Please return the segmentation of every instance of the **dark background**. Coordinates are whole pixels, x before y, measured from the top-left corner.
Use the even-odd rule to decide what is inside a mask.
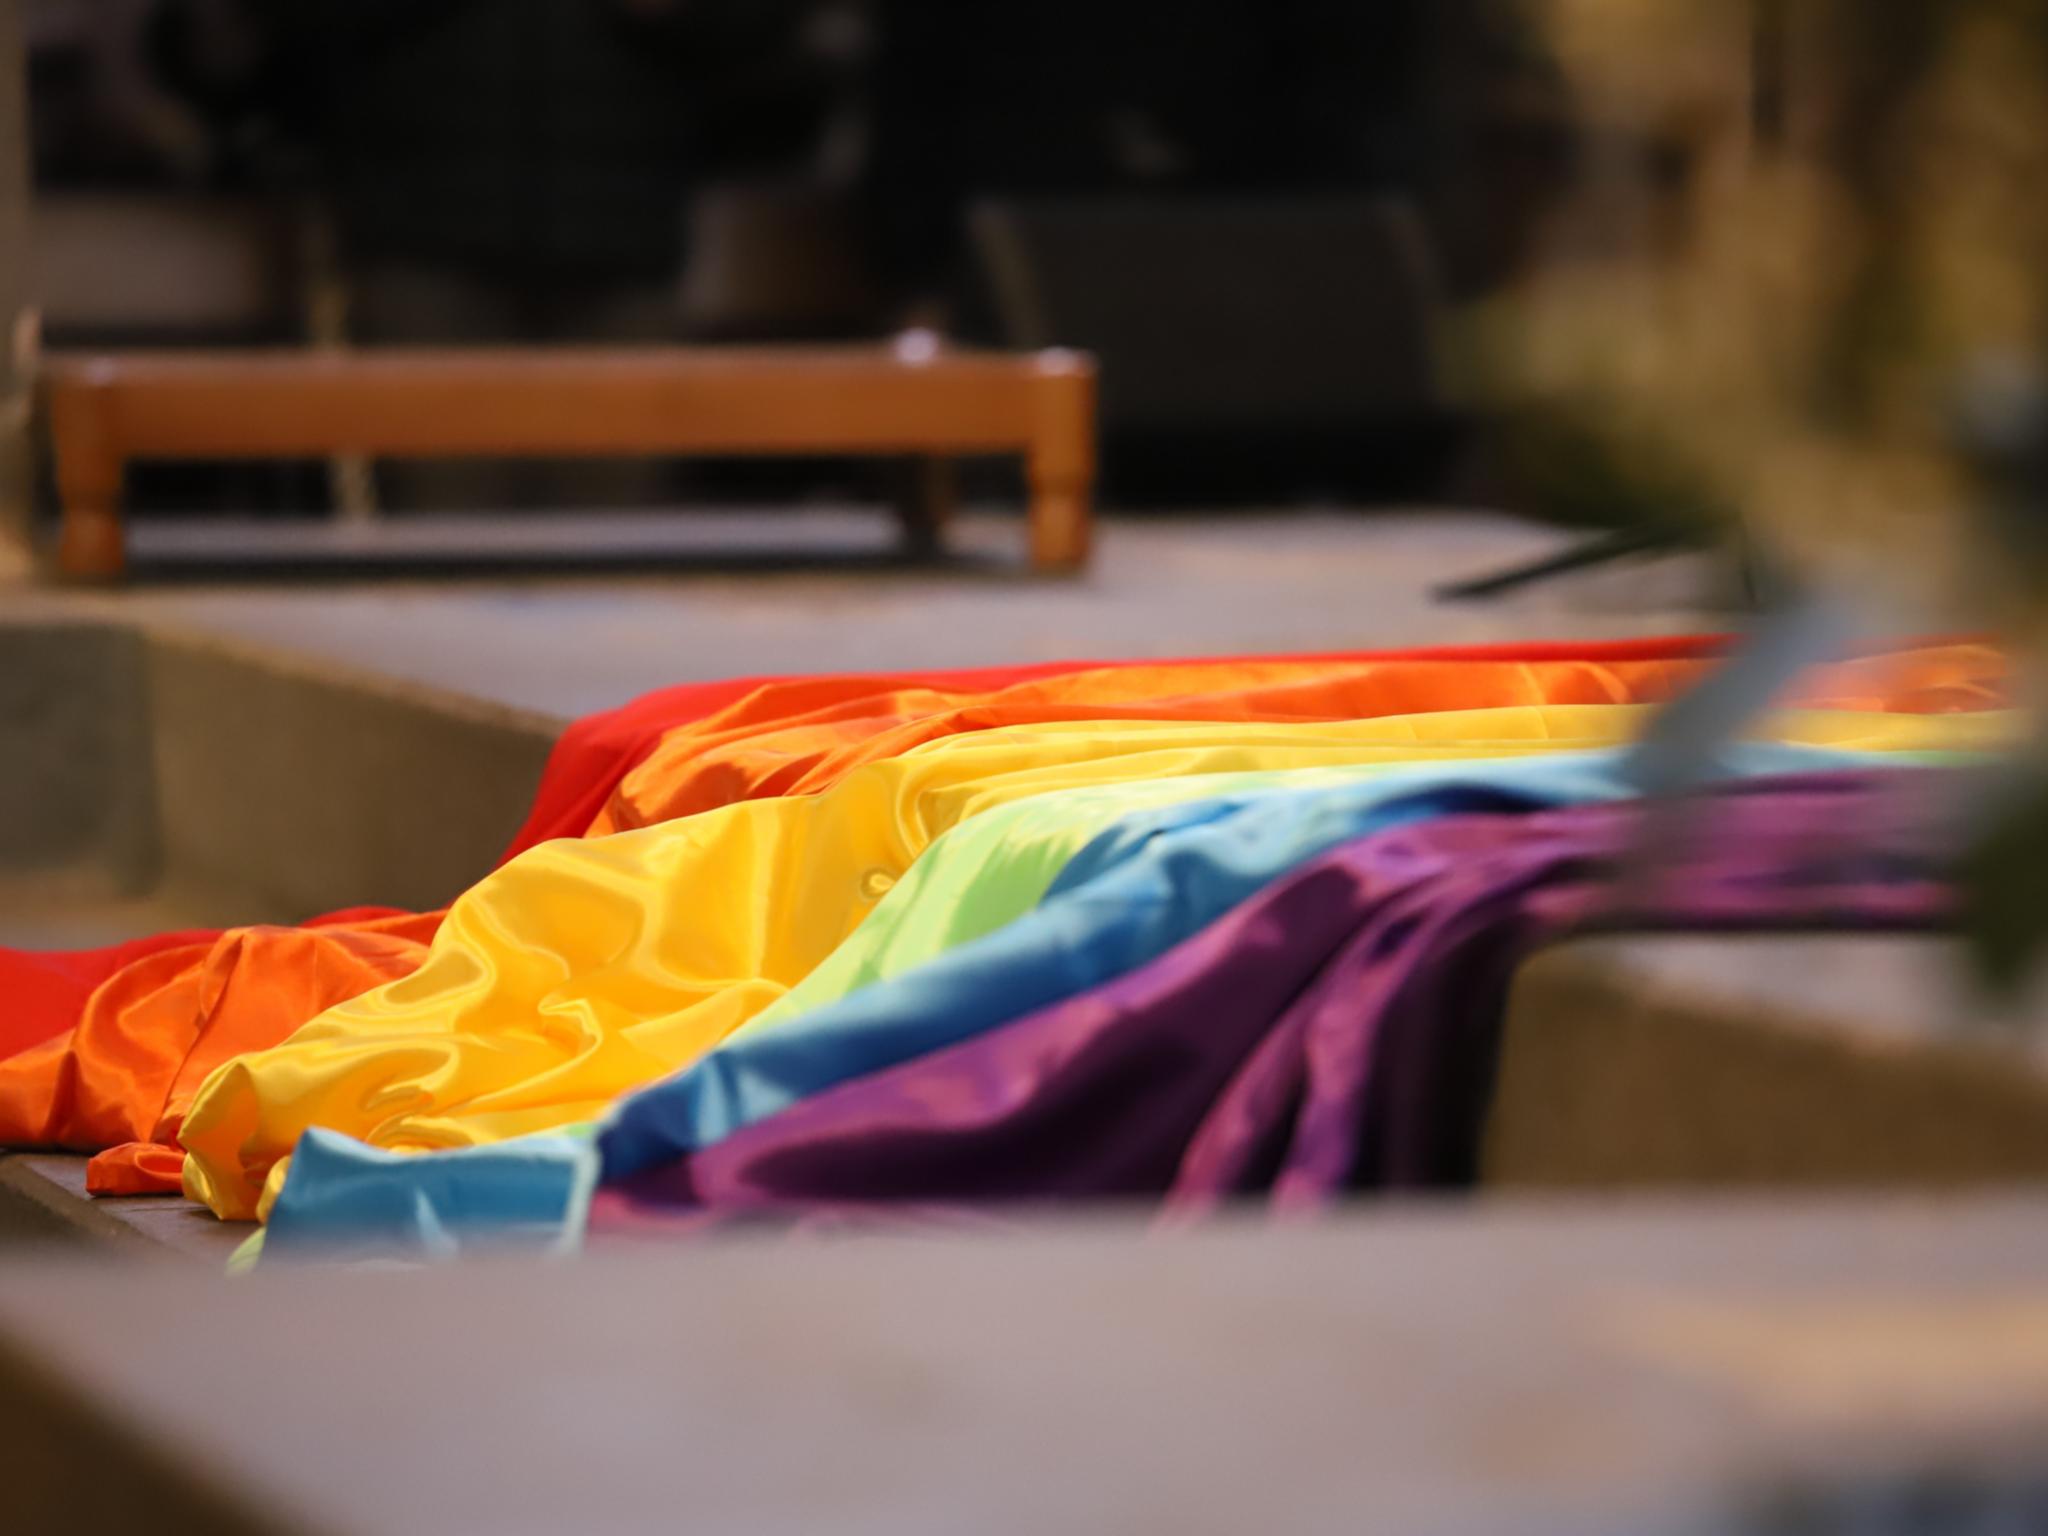
[[[32,130],[50,345],[843,340],[929,324],[964,343],[1090,346],[1105,366],[1106,496],[1118,504],[1275,504],[1310,496],[1363,503],[1456,495],[1472,425],[1441,396],[1429,357],[1437,315],[1514,274],[1574,152],[1568,103],[1506,7],[1483,0],[1058,0],[983,5],[927,0],[31,0]],[[710,467],[552,488],[444,477],[381,486],[392,509],[530,500],[650,501],[863,488],[849,466]],[[321,508],[329,483],[317,471],[196,468],[151,472],[139,499],[153,506]],[[65,254],[127,241],[132,260],[97,265]]]

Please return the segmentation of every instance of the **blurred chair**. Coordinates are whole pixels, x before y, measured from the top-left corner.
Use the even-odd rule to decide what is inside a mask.
[[[39,195],[32,223],[34,282],[45,334],[58,346],[275,343],[295,337],[302,328],[302,300],[293,226],[289,214],[264,201],[201,197],[189,193],[77,192]]]
[[[872,333],[880,304],[862,252],[860,231],[847,195],[818,182],[783,180],[725,183],[700,190],[692,200],[687,245],[692,254],[682,281],[680,304],[684,333],[701,340],[810,340]]]
[[[1408,203],[1394,198],[1136,198],[988,201],[971,212],[970,236],[1001,341],[1025,350],[1055,345],[1087,349],[1103,360],[1102,421],[1111,475],[1154,449],[1157,461],[1184,460],[1196,478],[1214,473],[1216,451],[1281,449],[1312,457],[1324,450],[1370,449],[1399,456],[1434,431],[1445,415],[1432,356],[1437,293],[1426,231]]]
[[[271,347],[298,344],[306,334],[307,277],[300,224],[293,208],[274,199],[212,195],[183,190],[42,191],[29,221],[31,282],[44,343],[56,350]],[[247,512],[259,509],[301,513],[319,511],[328,499],[320,470],[312,464],[156,462],[138,466],[137,498],[157,511]],[[54,509],[54,492],[47,488],[40,499],[45,516]]]

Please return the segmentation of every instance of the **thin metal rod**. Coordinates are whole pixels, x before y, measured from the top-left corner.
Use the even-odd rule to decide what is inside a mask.
[[[1698,539],[1663,526],[1605,532],[1579,541],[1552,554],[1521,565],[1439,587],[1433,594],[1438,601],[1470,601],[1500,596],[1527,586],[1571,573],[1633,557],[1681,551],[1697,547]]]

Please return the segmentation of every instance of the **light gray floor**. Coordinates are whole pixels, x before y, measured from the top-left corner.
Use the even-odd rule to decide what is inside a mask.
[[[560,1266],[497,1264],[393,1274],[289,1268],[226,1286],[200,1270],[0,1267],[0,1417],[41,1456],[17,1454],[12,1529],[223,1529],[222,1496],[252,1531],[374,1536],[687,1531],[773,1533],[1315,1532],[1551,1536],[2038,1531],[2048,1411],[2048,1209],[2014,1200],[1926,1203],[1468,1208],[1140,1237],[1135,1225],[1075,1223],[1004,1241],[955,1235],[684,1245]],[[159,1453],[143,1465],[117,1451],[140,1441]]]
[[[1106,519],[1093,569],[1073,580],[1037,579],[1020,568],[1021,525],[1013,518],[968,516],[952,531],[956,562],[928,570],[875,563],[893,535],[880,513],[817,510],[742,514],[392,523],[376,536],[376,550],[556,554],[635,548],[713,562],[697,569],[635,575],[501,574],[479,578],[143,583],[114,594],[63,594],[40,601],[174,621],[555,715],[583,714],[668,683],[747,674],[999,664],[1077,656],[1142,656],[1403,646],[1526,638],[1610,637],[1725,627],[1730,616],[1708,610],[1709,569],[1696,557],[1637,564],[1557,583],[1497,605],[1447,606],[1430,600],[1432,584],[1554,549],[1565,536],[1499,516],[1448,511]],[[143,552],[205,556],[250,533],[213,525],[141,525],[136,541]],[[319,528],[289,535],[330,555],[361,556],[360,534]],[[754,551],[811,563],[739,572],[714,563]],[[834,553],[866,562],[834,568]]]

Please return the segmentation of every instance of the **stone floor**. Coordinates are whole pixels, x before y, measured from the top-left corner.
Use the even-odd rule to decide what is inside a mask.
[[[1445,605],[1431,598],[1433,585],[1553,550],[1560,534],[1499,515],[1448,510],[1105,518],[1093,567],[1077,579],[1039,579],[1021,567],[1021,523],[992,513],[964,516],[952,531],[947,562],[919,567],[891,559],[892,526],[878,511],[826,510],[484,520],[421,518],[372,530],[141,523],[134,538],[142,577],[120,592],[37,594],[38,602],[171,621],[556,715],[582,714],[667,683],[742,674],[998,664],[1084,655],[1133,656],[1406,646],[1527,638],[1634,635],[1726,627],[1730,615],[1713,611],[1714,569],[1693,556],[1634,564],[1558,582],[1496,604]],[[235,575],[221,552],[252,549],[268,563]],[[453,563],[459,574],[403,575],[405,559]]]
[[[991,1239],[959,1234],[710,1243],[597,1254],[578,1266],[479,1264],[400,1274],[290,1267],[228,1284],[193,1267],[0,1265],[0,1458],[8,1531],[203,1531],[221,1536],[511,1536],[677,1530],[762,1533],[1337,1532],[1407,1536],[1886,1536],[2039,1532],[2048,1506],[2047,1211],[2037,1199],[1665,1206],[1634,1203],[1415,1210],[1167,1235],[1093,1221]]]
[[[1539,959],[1517,992],[1503,1092],[1524,1106],[1488,1150],[1495,1191],[1457,1209],[1377,1208],[1312,1227],[1229,1225],[1173,1242],[1100,1221],[1019,1241],[732,1242],[656,1254],[603,1251],[582,1267],[487,1265],[401,1276],[286,1270],[226,1285],[218,1264],[238,1237],[178,1201],[84,1201],[76,1158],[0,1159],[0,1241],[73,1239],[70,1262],[0,1261],[0,1529],[151,1529],[262,1533],[650,1529],[676,1517],[721,1528],[892,1530],[1147,1528],[1678,1532],[2041,1528],[2048,1405],[2048,1232],[2039,1198],[2048,1061],[2031,1039],[1954,1036],[1939,944],[1787,938],[1767,945],[1619,940]],[[533,771],[556,721],[668,682],[741,673],[1624,635],[1728,627],[1709,566],[1694,558],[1618,568],[1477,608],[1432,602],[1431,585],[1548,550],[1557,536],[1500,518],[1444,512],[1110,521],[1093,571],[1067,582],[1020,574],[1013,521],[967,518],[944,566],[892,564],[878,516],[807,511],[773,519],[394,526],[368,546],[347,530],[303,530],[270,554],[336,562],[321,579],[224,571],[219,527],[146,528],[138,544],[159,570],[118,592],[0,590],[5,616],[117,617],[151,630],[151,704],[226,755],[158,735],[197,852],[225,846],[202,809],[239,810],[280,760],[334,824],[306,862],[337,871],[369,814],[341,790],[396,802],[349,752],[370,743],[386,776],[450,757],[452,729],[478,776]],[[1547,1063],[1604,1062],[1608,1099],[1562,1097]],[[1783,1123],[1838,1130],[1760,1149],[1759,1083]],[[372,570],[437,545],[470,565],[430,577]],[[554,568],[478,569],[477,552],[547,556]],[[202,696],[283,758],[195,711]],[[1810,1191],[1877,1187],[1888,1196],[1812,1201]],[[1632,1136],[1560,1137],[1556,1121]],[[154,927],[147,895],[117,917]],[[378,679],[489,700],[484,708]],[[1699,1049],[1673,1056],[1674,1019]]]

